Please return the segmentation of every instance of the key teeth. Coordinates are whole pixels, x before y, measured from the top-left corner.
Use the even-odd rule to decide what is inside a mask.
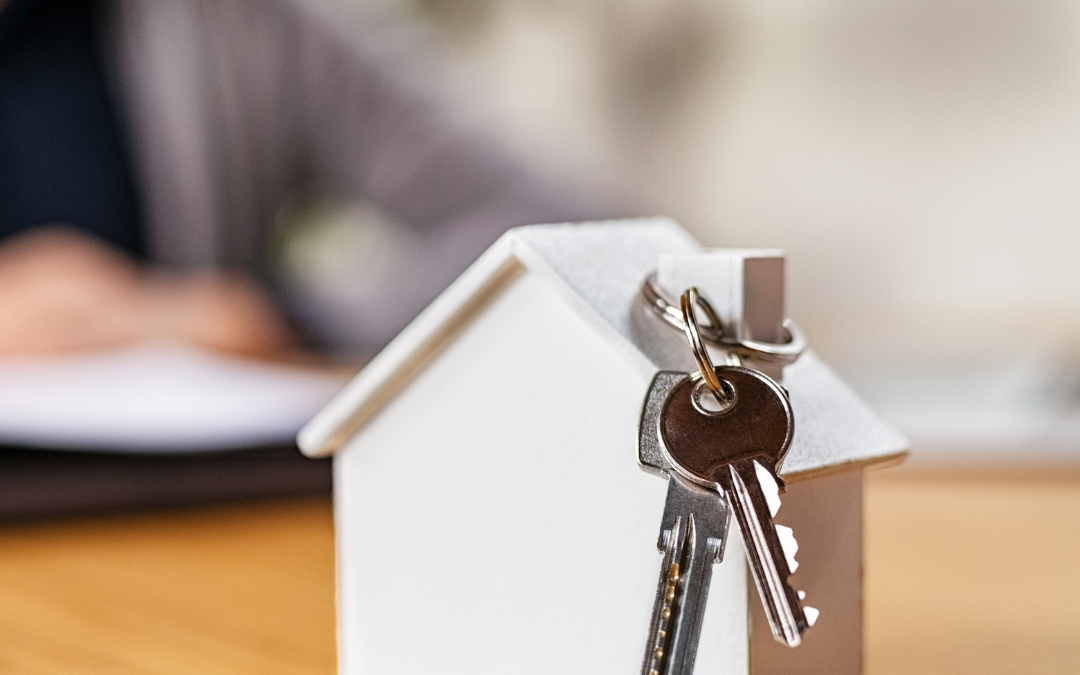
[[[821,612],[814,607],[804,606],[803,611],[808,627],[813,627],[817,620]]]
[[[774,525],[788,564],[789,572],[794,573],[799,565],[795,557],[798,550],[798,544],[791,528],[781,525]]]
[[[780,489],[777,480],[770,471],[763,466],[759,461],[753,460],[756,476],[760,487],[768,505],[771,516],[775,517],[781,505],[779,494]]]

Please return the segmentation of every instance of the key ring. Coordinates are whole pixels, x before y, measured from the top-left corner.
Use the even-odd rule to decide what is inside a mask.
[[[716,374],[712,360],[702,341],[700,329],[696,314],[696,307],[700,307],[709,318],[713,326],[720,325],[715,313],[709,302],[700,295],[696,287],[691,287],[684,292],[680,298],[681,315],[685,333],[690,345],[704,382],[712,392],[718,404],[723,408],[727,407],[731,402],[732,394],[723,384]]]
[[[695,304],[705,312],[709,325],[697,325],[699,340],[716,346],[736,351],[746,357],[783,366],[795,362],[806,348],[806,340],[795,322],[789,319],[783,320],[782,327],[786,335],[786,340],[779,343],[769,343],[758,341],[741,339],[728,335],[714,310],[707,300],[698,294],[699,302]],[[646,277],[642,287],[642,294],[650,309],[667,323],[681,331],[687,332],[687,327],[682,310],[676,307],[657,282],[656,273],[653,272]]]

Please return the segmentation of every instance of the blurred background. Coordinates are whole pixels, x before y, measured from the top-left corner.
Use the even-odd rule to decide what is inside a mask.
[[[783,247],[788,253],[789,309],[823,355],[881,411],[906,431],[919,449],[911,461],[1069,461],[1080,456],[1080,281],[1074,256],[1080,242],[1080,66],[1080,5],[1063,1],[764,0],[335,0],[381,14],[424,33],[455,82],[451,90],[468,106],[469,99],[529,162],[550,175],[601,184],[639,212],[671,215],[711,246]],[[356,208],[356,220],[378,231],[379,219]]]

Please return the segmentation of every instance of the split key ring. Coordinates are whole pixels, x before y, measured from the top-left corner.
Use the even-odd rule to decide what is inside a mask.
[[[698,290],[695,286],[686,290],[680,298],[680,305],[684,330],[690,345],[704,382],[710,390],[721,408],[727,408],[732,402],[734,393],[716,374],[716,369],[702,339],[695,308],[700,307],[705,314],[711,326],[716,327],[721,325],[718,316],[708,300],[699,294]]]
[[[806,340],[795,322],[789,319],[783,321],[782,328],[786,338],[783,342],[771,343],[748,339],[742,339],[728,334],[711,304],[694,287],[694,299],[689,302],[691,309],[687,310],[686,292],[681,297],[678,309],[658,284],[655,271],[646,277],[642,287],[642,294],[648,307],[660,318],[670,325],[686,333],[697,358],[700,352],[710,362],[704,347],[704,342],[736,352],[741,356],[783,366],[795,362],[806,349]],[[708,321],[707,325],[698,325],[693,307],[700,308]],[[703,362],[698,358],[699,366]]]

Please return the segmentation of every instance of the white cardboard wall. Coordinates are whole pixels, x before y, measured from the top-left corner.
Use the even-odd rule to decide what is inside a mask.
[[[640,470],[634,461],[636,424],[647,384],[542,279],[524,273],[362,428],[335,459],[335,504],[338,529],[341,672],[351,675],[409,673],[529,674],[534,673],[633,673],[640,668],[646,628],[661,558],[655,547],[666,486],[665,480]],[[734,538],[714,576],[699,659],[701,673],[744,673],[747,669],[747,581],[741,543]],[[445,440],[468,437],[468,446]],[[498,545],[497,561],[487,554]]]

